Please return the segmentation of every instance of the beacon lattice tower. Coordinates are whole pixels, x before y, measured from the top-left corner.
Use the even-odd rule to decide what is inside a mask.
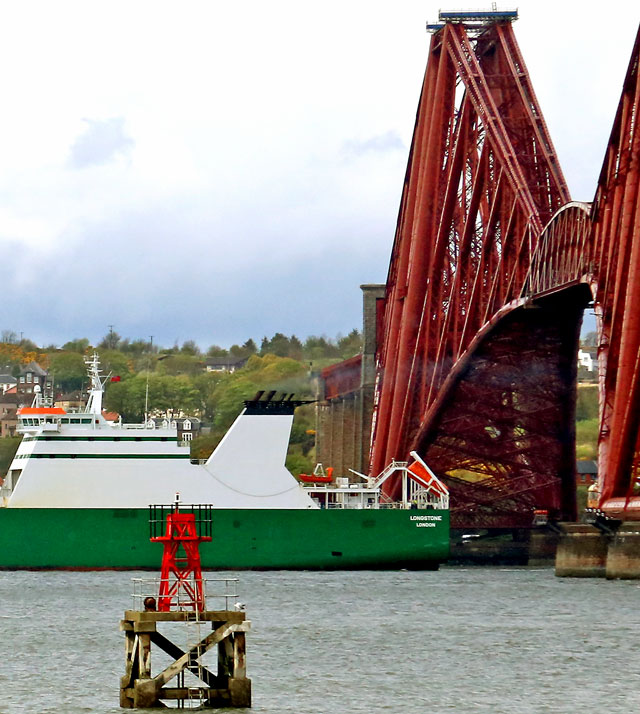
[[[184,506],[181,511],[179,501],[170,506],[158,505],[150,506],[151,541],[163,544],[164,548],[161,569],[160,586],[158,596],[158,611],[167,611],[174,609],[189,609],[201,611],[205,606],[201,564],[199,548],[201,543],[211,541],[212,523],[211,505]],[[158,535],[158,529],[164,530]]]
[[[134,603],[138,607],[127,611],[119,626],[125,634],[125,673],[120,682],[120,707],[125,708],[167,707],[166,701],[176,701],[180,709],[196,709],[251,706],[251,680],[246,677],[246,651],[245,634],[251,627],[239,602],[231,610],[229,600],[237,600],[237,593],[229,593],[228,586],[236,578],[221,578],[208,582],[202,578],[199,549],[201,543],[212,540],[212,505],[181,505],[177,494],[173,505],[150,506],[150,540],[164,545],[160,583],[155,580],[134,579]],[[151,664],[152,644],[171,657],[171,662],[154,675]],[[186,646],[169,638],[158,627],[182,624],[182,640],[186,639]],[[213,671],[203,658],[217,647],[217,671]],[[225,583],[224,592],[206,592],[206,582]],[[215,600],[222,606],[217,609],[210,607]],[[201,631],[208,626],[211,630],[207,635]]]

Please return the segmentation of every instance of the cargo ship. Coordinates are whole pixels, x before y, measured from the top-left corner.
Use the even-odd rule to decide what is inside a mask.
[[[329,476],[320,469],[299,481],[284,467],[295,407],[301,404],[290,395],[259,394],[244,403],[243,410],[207,461],[192,461],[188,442],[179,441],[176,428],[146,419],[141,425],[109,420],[101,408],[106,378],[101,373],[97,355],[87,360],[90,383],[89,399],[83,412],[70,412],[45,404],[37,393],[32,406],[19,409],[17,431],[24,435],[0,491],[0,569],[156,569],[162,553],[149,539],[149,505],[162,503],[211,504],[214,510],[212,542],[202,545],[202,562],[205,569],[435,569],[449,557],[449,517],[447,489],[414,453],[415,462],[393,462],[377,479],[353,473],[357,481]],[[388,502],[383,493],[383,482],[390,477],[402,479],[402,496],[398,502]]]

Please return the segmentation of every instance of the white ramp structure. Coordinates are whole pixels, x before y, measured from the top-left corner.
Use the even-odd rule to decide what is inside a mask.
[[[317,508],[317,506],[285,466],[286,456],[293,420],[294,409],[301,403],[285,399],[278,401],[257,399],[245,403],[245,407],[206,463],[204,467],[220,487],[224,488],[225,500],[224,505],[214,503],[215,507],[244,508]]]

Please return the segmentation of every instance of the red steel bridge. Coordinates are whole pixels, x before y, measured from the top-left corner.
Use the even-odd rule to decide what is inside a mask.
[[[597,318],[600,392],[599,483],[602,510],[626,519],[640,519],[640,367],[640,81],[638,75],[640,40],[636,40],[593,203],[573,203],[511,25],[515,13],[443,13],[433,31],[405,180],[381,315],[370,471],[377,474],[393,459],[404,459],[415,449],[451,488],[453,528],[510,528],[531,526],[533,509],[546,509],[558,519],[575,520],[575,415],[578,341],[584,308],[592,305]]]

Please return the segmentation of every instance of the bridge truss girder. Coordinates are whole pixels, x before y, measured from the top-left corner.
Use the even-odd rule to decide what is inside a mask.
[[[510,24],[497,22],[471,38],[461,24],[446,24],[432,39],[407,170],[385,294],[384,326],[379,346],[371,473],[379,473],[392,458],[401,459],[416,448],[452,487],[453,525],[522,525],[534,507],[548,507],[562,517],[574,516],[573,474],[576,460],[572,405],[575,399],[575,356],[582,310],[593,297],[598,318],[601,377],[600,475],[604,507],[632,506],[640,465],[640,312],[640,236],[639,163],[640,158],[638,48],[636,44],[593,206],[572,203]],[[509,377],[511,386],[502,396],[494,381]],[[459,477],[463,471],[475,474],[474,481]],[[548,321],[538,322],[532,317],[536,310]]]

